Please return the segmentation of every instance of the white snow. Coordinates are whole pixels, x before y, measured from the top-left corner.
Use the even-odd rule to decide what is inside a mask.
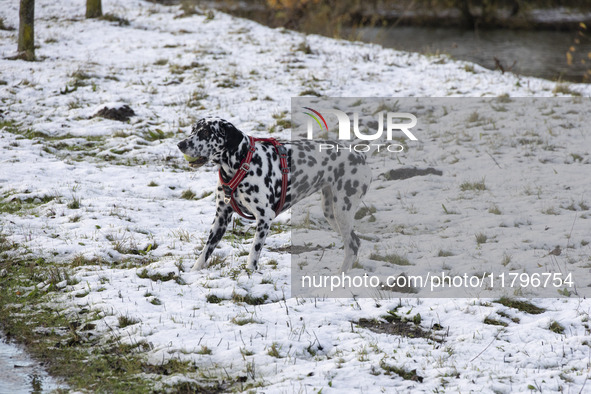
[[[218,12],[212,20],[203,14],[180,18],[180,9],[137,0],[122,2],[103,0],[103,10],[130,20],[129,27],[101,20],[85,20],[81,1],[37,1],[36,17],[37,63],[4,60],[16,50],[16,31],[0,31],[1,74],[0,99],[4,117],[47,137],[26,138],[3,130],[0,134],[0,191],[3,200],[56,197],[22,214],[2,214],[0,231],[33,254],[60,263],[81,256],[98,262],[76,268],[77,285],[67,286],[57,301],[66,312],[86,308],[99,312],[95,335],[116,336],[129,343],[150,343],[149,359],[156,365],[170,358],[195,361],[200,374],[179,378],[246,376],[265,392],[391,392],[396,391],[503,392],[549,391],[580,392],[589,376],[589,301],[575,297],[535,299],[533,303],[548,310],[535,316],[482,299],[449,298],[335,299],[290,298],[290,256],[280,248],[290,243],[290,232],[276,232],[267,239],[261,270],[250,277],[242,270],[251,243],[237,235],[226,237],[216,252],[226,263],[200,272],[185,272],[197,259],[215,211],[212,194],[218,177],[213,166],[190,171],[175,144],[188,133],[191,123],[208,114],[223,117],[254,136],[267,136],[277,117],[289,119],[290,99],[309,89],[326,96],[472,97],[509,95],[513,97],[552,97],[556,83],[495,72],[452,60],[444,56],[427,57],[364,44],[268,28]],[[392,202],[404,225],[418,228],[419,236],[394,238],[390,247],[417,260],[450,244],[456,256],[466,248],[466,239],[483,227],[505,247],[540,256],[558,244],[566,246],[573,215],[566,210],[553,233],[542,239],[532,239],[534,253],[518,237],[518,231],[502,233],[498,218],[482,214],[499,196],[487,194],[465,203],[457,190],[461,181],[485,178],[492,190],[502,185],[504,177],[528,190],[514,190],[514,195],[534,197],[519,199],[519,206],[501,205],[508,226],[527,221],[562,202],[558,196],[568,185],[575,202],[588,201],[589,185],[582,177],[589,172],[589,134],[575,129],[566,136],[544,132],[544,143],[560,147],[559,152],[534,150],[527,154],[522,146],[460,133],[445,136],[429,135],[422,143],[428,158],[416,150],[404,158],[404,165],[432,166],[456,164],[453,180],[431,177],[400,182],[402,200]],[[400,305],[397,314],[411,318],[419,313],[423,330],[440,324],[444,330],[434,332],[443,342],[376,333],[352,324],[361,318],[378,318]],[[485,168],[481,156],[492,146],[510,163],[519,160],[554,160],[561,171],[556,191],[524,179],[529,174],[498,172],[489,158]],[[128,123],[89,117],[106,103],[128,104],[137,114]],[[589,261],[589,219],[579,218],[575,233],[577,261]],[[439,203],[415,216],[408,205],[429,201],[440,194],[448,209],[463,210],[462,215],[442,215]],[[8,25],[17,26],[19,2],[4,2],[0,15]],[[380,365],[401,367],[424,378],[421,383],[390,374]],[[492,260],[502,259],[502,249],[487,244],[477,252]],[[148,275],[175,273],[182,280],[156,281],[142,277],[146,268]],[[243,296],[266,297],[265,304],[253,306],[239,301]],[[569,85],[586,100],[591,93],[589,85]],[[140,322],[120,329],[118,316],[127,316]],[[487,316],[508,323],[507,327],[482,324]],[[547,329],[554,320],[566,328],[561,335]],[[201,199],[190,201],[179,196],[189,188]],[[442,228],[436,223],[449,217],[458,226]],[[539,180],[552,174],[552,166],[534,174]],[[272,136],[289,138],[289,131],[277,127]],[[313,50],[309,55],[297,48],[305,43]],[[428,251],[416,248],[418,241],[431,245]],[[211,294],[223,299],[220,303],[206,302]],[[568,253],[555,257],[566,265]],[[280,358],[268,354],[272,348],[278,350]],[[287,223],[290,215],[283,215],[278,222]],[[442,138],[431,145],[428,138]],[[572,153],[582,155],[573,163]],[[240,326],[239,319],[253,320]]]

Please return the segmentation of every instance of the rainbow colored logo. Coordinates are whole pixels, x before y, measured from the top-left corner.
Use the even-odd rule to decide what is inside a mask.
[[[317,122],[320,127],[321,131],[322,129],[322,125],[320,122],[321,119],[322,121],[327,132],[328,132],[328,128],[327,123],[321,113],[309,107],[302,107],[305,109],[310,111],[314,113],[315,114],[313,114],[309,112],[305,112],[303,113],[311,117]],[[314,116],[317,115],[318,117]],[[320,120],[318,118],[319,116]]]

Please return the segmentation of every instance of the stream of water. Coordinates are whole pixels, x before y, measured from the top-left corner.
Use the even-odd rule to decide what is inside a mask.
[[[591,80],[591,39],[581,37],[579,45],[574,43],[578,32],[508,30],[504,29],[473,31],[449,28],[409,27],[401,26],[393,28],[358,28],[354,33],[363,41],[375,43],[394,49],[424,53],[449,53],[453,58],[473,62],[493,70],[500,67],[495,58],[505,70],[528,76],[540,77],[553,80],[559,79],[577,82],[583,82],[585,73]],[[566,54],[571,46],[575,49],[572,53],[573,59],[571,66],[567,64]]]
[[[2,335],[0,335],[0,394],[36,394],[47,393],[64,386],[59,384],[44,371],[41,365],[33,360],[19,347],[11,343],[7,343]]]

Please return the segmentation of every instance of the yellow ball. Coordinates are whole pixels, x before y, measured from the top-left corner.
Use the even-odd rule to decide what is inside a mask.
[[[189,162],[193,162],[199,159],[197,158],[191,157],[185,154],[184,153],[184,158]]]

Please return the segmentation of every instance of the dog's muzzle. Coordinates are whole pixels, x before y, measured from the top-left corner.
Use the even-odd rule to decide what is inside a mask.
[[[185,141],[181,141],[181,142],[177,144],[177,145],[179,149],[183,154],[184,158],[189,162],[189,166],[193,168],[198,168],[204,165],[208,160],[208,158],[203,156],[192,157],[183,153],[186,151],[187,147],[187,142]]]
[[[208,160],[208,158],[203,156],[193,157],[187,156],[189,155],[184,155],[185,159],[187,160],[190,167],[193,168],[198,168],[204,165]]]

